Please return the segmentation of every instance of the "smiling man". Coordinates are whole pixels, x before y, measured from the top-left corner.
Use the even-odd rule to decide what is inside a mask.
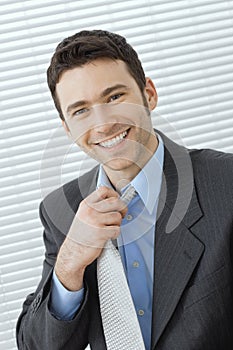
[[[48,70],[48,84],[63,125],[67,133],[85,153],[99,162],[99,166],[53,192],[44,199],[40,207],[41,220],[44,226],[44,237],[46,252],[41,282],[35,292],[27,297],[17,325],[17,339],[19,349],[41,350],[72,349],[84,350],[88,344],[95,350],[206,350],[233,349],[233,245],[232,241],[233,227],[233,155],[209,150],[188,150],[174,143],[161,133],[153,128],[150,114],[157,104],[157,94],[152,80],[146,77],[136,53],[122,36],[104,31],[95,30],[80,32],[62,41],[57,47]],[[109,345],[100,302],[98,264],[109,240],[113,240],[117,246],[133,307],[132,314],[127,315],[130,324],[134,313],[144,345],[134,344],[127,348],[127,341],[135,337],[126,326],[124,339],[115,339],[115,345]],[[122,197],[129,188],[134,188],[134,194],[126,207]],[[118,296],[114,299],[119,311],[126,304]],[[119,328],[121,322],[114,321],[113,327]],[[111,305],[106,306],[110,313]]]

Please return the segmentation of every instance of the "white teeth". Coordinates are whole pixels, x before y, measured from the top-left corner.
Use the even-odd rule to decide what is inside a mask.
[[[103,147],[105,147],[109,148],[114,146],[119,143],[126,137],[127,133],[127,131],[124,131],[124,132],[117,136],[109,140],[102,142],[98,143]]]

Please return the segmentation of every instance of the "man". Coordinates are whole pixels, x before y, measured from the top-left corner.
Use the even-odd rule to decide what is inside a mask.
[[[136,53],[123,37],[109,32],[97,30],[80,32],[66,39],[58,45],[48,70],[48,82],[51,93],[67,134],[89,155],[99,161],[100,166],[50,194],[41,204],[40,211],[44,232],[46,251],[42,278],[36,292],[27,297],[17,325],[17,339],[19,349],[41,350],[70,349],[85,349],[88,344],[95,350],[107,349],[102,316],[100,309],[96,266],[103,253],[105,244],[110,240],[116,241],[121,257],[146,350],[230,350],[233,346],[233,191],[233,155],[209,150],[187,150],[171,141],[161,133],[153,130],[150,113],[157,105],[157,92],[150,78],[146,78]],[[135,188],[136,194],[126,209],[120,196],[130,184]],[[120,349],[116,344],[111,350]]]

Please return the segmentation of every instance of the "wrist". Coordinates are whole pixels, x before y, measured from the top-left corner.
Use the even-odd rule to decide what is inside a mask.
[[[85,268],[75,269],[75,271],[68,269],[67,270],[65,266],[60,267],[58,263],[57,265],[56,263],[54,271],[56,275],[56,276],[60,282],[68,291],[72,291],[73,292],[81,290],[83,288],[83,284]]]

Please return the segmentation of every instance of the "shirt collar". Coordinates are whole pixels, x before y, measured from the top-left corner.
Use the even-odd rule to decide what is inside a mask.
[[[162,178],[163,167],[164,157],[164,146],[161,137],[157,133],[158,142],[158,146],[156,151],[144,167],[138,174],[131,182],[131,185],[134,187],[150,214],[152,213],[159,195],[161,186]],[[99,173],[97,181],[97,188],[101,185],[113,188],[106,174],[102,165],[100,165]],[[127,186],[121,190],[123,193]]]

